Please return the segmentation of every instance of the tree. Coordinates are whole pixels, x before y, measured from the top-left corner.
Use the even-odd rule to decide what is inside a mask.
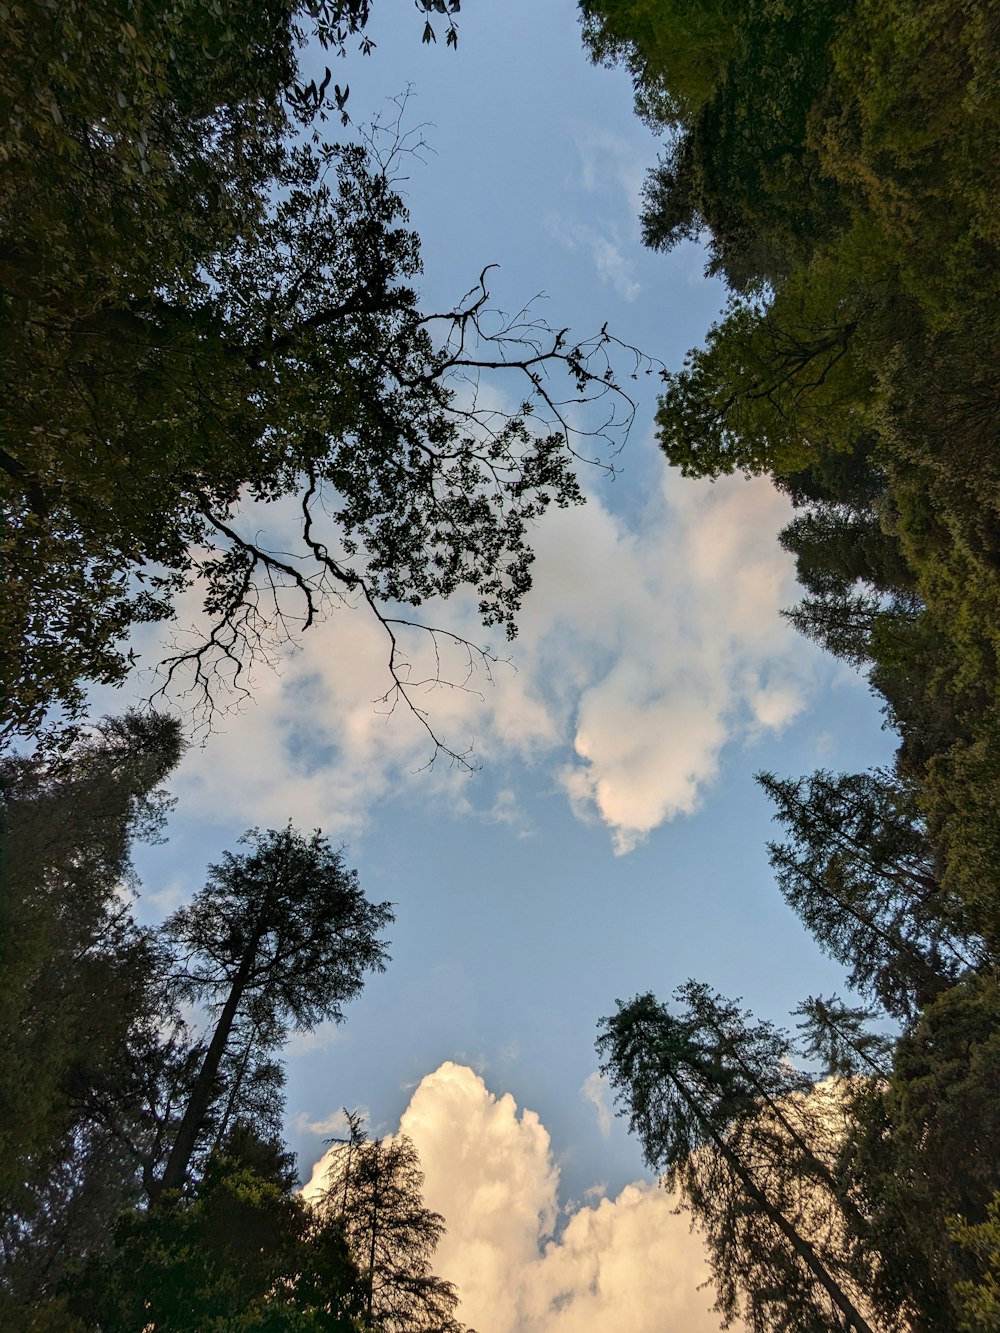
[[[988,1221],[990,1204],[1000,1185],[997,1167],[1000,1126],[995,1090],[1000,1051],[1000,990],[994,970],[969,976],[940,994],[900,1037],[890,1079],[871,1087],[856,1112],[857,1127],[845,1166],[845,1182],[869,1216],[886,1262],[874,1276],[872,1295],[881,1307],[905,1304],[913,1311],[913,1327],[919,1331],[961,1327],[961,1299],[955,1293],[959,1284],[976,1282],[981,1275],[975,1257],[949,1237],[949,1218],[959,1216],[972,1226]]]
[[[7,522],[0,549],[7,591],[0,622],[6,730],[30,732],[50,706],[80,711],[86,681],[119,682],[130,668],[126,637],[137,624],[170,618],[180,592],[198,585],[209,617],[205,636],[179,648],[167,671],[177,681],[187,666],[202,697],[244,681],[249,661],[268,655],[335,606],[361,604],[380,617],[388,634],[389,698],[415,704],[402,639],[415,622],[402,610],[468,586],[478,597],[483,622],[509,633],[530,578],[529,526],[547,507],[580,501],[573,469],[586,443],[570,424],[566,400],[616,395],[607,359],[609,335],[575,343],[523,312],[507,319],[491,307],[484,278],[453,310],[423,311],[414,288],[421,256],[395,183],[409,141],[396,123],[339,146],[323,139],[322,118],[343,109],[346,89],[298,85],[296,15],[308,9],[334,46],[365,26],[369,4],[268,1],[247,18],[243,5],[179,0],[127,17],[116,0],[58,6],[27,0],[14,6],[14,56],[2,77],[8,116],[0,161],[0,312],[5,404],[0,472]],[[512,405],[509,414],[486,405],[475,387],[480,376],[500,376]],[[424,16],[455,11],[435,0]]]
[[[920,614],[924,607],[915,587],[915,578],[901,551],[899,540],[886,531],[879,514],[879,499],[886,499],[883,491],[874,501],[863,495],[845,502],[829,496],[808,506],[783,529],[779,537],[782,547],[796,557],[796,576],[809,595],[785,615],[797,629],[856,666],[868,666],[885,654],[885,643],[898,624],[904,631]]]
[[[349,1136],[332,1155],[319,1208],[321,1213],[340,1222],[360,1276],[364,1327],[391,1333],[466,1333],[454,1316],[459,1300],[454,1286],[431,1272],[432,1256],[445,1230],[443,1217],[425,1207],[422,1198],[423,1175],[415,1147],[406,1135],[369,1140],[362,1129],[360,1116],[348,1114]]]
[[[888,1078],[895,1042],[891,1036],[872,1029],[871,1023],[880,1017],[877,1011],[857,1006],[848,1006],[836,995],[829,999],[808,996],[794,1012],[804,1020],[797,1027],[804,1035],[802,1045],[807,1056],[821,1061],[823,1069],[829,1074],[845,1079],[860,1075],[867,1078]]]
[[[987,1221],[972,1226],[957,1217],[950,1220],[949,1231],[954,1242],[975,1256],[983,1270],[976,1280],[968,1279],[956,1285],[956,1293],[961,1301],[964,1320],[962,1327],[963,1333],[985,1333],[1000,1326],[1000,1194],[989,1203]]]
[[[806,132],[816,95],[829,79],[829,44],[847,7],[828,3],[798,3],[794,15],[774,0],[758,0],[745,4],[663,4],[655,0],[582,0],[584,39],[595,61],[625,64],[634,78],[637,112],[655,128],[671,131],[666,152],[648,177],[643,221],[646,243],[662,250],[707,231],[710,272],[722,273],[735,289],[746,290],[764,280],[774,284],[789,271],[791,259],[808,259],[819,240],[842,226],[837,194],[819,168],[818,154]]]
[[[687,476],[718,476],[739,470],[749,474],[771,473],[777,478],[797,473],[831,455],[867,449],[880,399],[872,348],[884,338],[885,311],[875,283],[865,283],[871,263],[858,249],[857,239],[849,235],[838,248],[817,258],[808,268],[792,273],[779,287],[731,297],[721,319],[709,332],[705,347],[688,352],[683,370],[669,373],[657,413],[658,439],[669,461]]]
[[[67,1312],[108,1333],[130,1333],[145,1327],[176,1333],[200,1329],[358,1333],[359,1276],[349,1257],[340,1219],[319,1216],[298,1194],[290,1157],[277,1145],[238,1127],[209,1159],[206,1170],[188,1197],[173,1196],[152,1212],[135,1211],[122,1216],[115,1227],[115,1254],[92,1262],[65,1283],[63,1299]]]
[[[665,157],[648,180],[644,222],[647,244],[666,250],[684,238],[704,237],[712,271],[724,274],[734,294],[728,312],[682,370],[669,374],[659,413],[660,440],[669,458],[688,475],[715,476],[735,470],[767,473],[792,494],[803,477],[829,470],[832,459],[865,460],[884,482],[854,555],[875,559],[856,588],[827,586],[792,613],[794,623],[833,650],[867,667],[902,737],[901,770],[919,787],[934,836],[946,839],[957,820],[965,823],[947,878],[960,882],[964,859],[977,864],[961,893],[975,902],[974,881],[995,878],[994,812],[982,794],[996,786],[984,720],[995,716],[1000,608],[996,383],[992,331],[1000,271],[996,214],[986,201],[996,189],[999,30],[991,12],[939,0],[868,0],[854,5],[760,0],[742,6],[660,5],[648,0],[582,0],[585,38],[595,58],[626,63],[635,78],[640,113],[671,130]],[[839,508],[848,497],[829,492],[784,534],[805,573],[835,573],[859,516]]]
[[[73,733],[47,738],[32,755],[9,755],[0,760],[4,828],[0,944],[0,1044],[5,1052],[0,1077],[0,1244],[3,1270],[0,1298],[31,1303],[73,1257],[100,1243],[117,1210],[138,1192],[135,1159],[96,1110],[97,1101],[118,1102],[127,1067],[159,1042],[158,948],[152,936],[134,925],[128,896],[133,886],[131,848],[134,839],[156,840],[170,804],[162,786],[184,749],[177,722],[169,717],[131,713]]]
[[[670,132],[664,155],[648,179],[643,220],[646,243],[661,249],[698,237],[733,294],[724,315],[681,370],[668,374],[658,416],[661,445],[686,475],[767,474],[801,510],[782,535],[808,595],[788,616],[797,627],[866,672],[900,741],[892,774],[816,775],[795,783],[762,776],[788,835],[769,849],[781,889],[823,948],[848,969],[866,1004],[811,998],[800,1009],[805,1045],[841,1078],[843,1135],[830,1163],[848,1246],[821,1250],[836,1278],[839,1253],[879,1319],[924,1333],[960,1327],[963,1296],[991,1298],[980,1271],[947,1238],[947,1210],[980,1227],[996,1186],[993,1105],[986,1090],[997,1083],[994,957],[997,939],[1000,606],[995,321],[1000,270],[996,209],[1000,32],[994,8],[935,0],[684,5],[643,0],[582,0],[586,38],[595,57],[625,63],[635,80],[639,113]],[[757,1122],[748,1119],[721,1138],[739,1157],[705,1156],[701,1205],[736,1272],[754,1274],[753,1288],[794,1309],[762,1233],[740,1253],[737,1243],[789,1179],[764,1157],[767,1191],[753,1194]],[[688,1102],[673,1084],[670,1125],[694,1118],[702,1075],[691,1053]],[[902,1029],[897,1040],[876,1030],[881,1009]],[[648,1037],[646,1073],[668,1046]]]
[[[212,1034],[186,1098],[186,1104],[154,1196],[183,1187],[213,1110],[221,1110],[221,1124],[214,1126],[217,1136],[227,1131],[227,1120],[238,1103],[249,1061],[282,1045],[290,1030],[308,1030],[321,1021],[342,1022],[344,1004],[361,991],[367,971],[383,971],[387,957],[380,931],[394,919],[389,903],[369,904],[358,885],[356,872],[345,868],[343,854],[318,832],[307,838],[291,829],[247,832],[241,840],[252,849],[243,854],[226,853],[222,862],[211,866],[205,887],[166,921],[162,934],[174,952],[173,983],[179,996],[203,1004],[215,1018]],[[234,1046],[248,1058],[237,1058],[224,1104],[219,1108],[220,1074]]]
[[[750,1023],[750,1016],[698,983],[689,982],[674,993],[683,1010],[675,1016],[649,993],[618,1005],[618,1013],[603,1020],[597,1045],[608,1075],[651,1168],[663,1172],[666,1186],[678,1190],[706,1237],[719,1311],[728,1325],[740,1312],[754,1330],[823,1331],[839,1328],[874,1333],[863,1294],[871,1258],[863,1248],[865,1224],[833,1171],[838,1139],[836,1099],[823,1099],[789,1061],[793,1050],[787,1036],[767,1023]]]
[[[912,791],[883,774],[833,775],[820,770],[806,780],[781,780],[761,772],[757,779],[778,807],[775,818],[784,824],[793,841],[769,844],[769,856],[783,894],[826,952],[851,969],[851,985],[876,997],[885,1010],[896,1017],[908,1017],[955,981],[960,972],[981,960],[982,943],[964,927],[962,905],[951,900],[942,888],[933,857]]]

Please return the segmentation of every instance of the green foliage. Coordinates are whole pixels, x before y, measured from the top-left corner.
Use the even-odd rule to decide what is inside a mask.
[[[711,271],[723,274],[740,291],[763,279],[773,283],[788,273],[790,259],[808,260],[819,239],[834,237],[845,224],[836,195],[805,132],[814,96],[829,75],[829,42],[848,9],[841,4],[756,0],[744,5],[621,3],[616,0],[583,0],[584,37],[594,59],[626,65],[633,74],[638,112],[655,126],[669,126],[673,135],[659,166],[648,175],[644,221],[646,243],[664,249],[707,231]]]
[[[996,259],[1000,235],[991,198],[1000,141],[997,56],[1000,29],[994,7],[925,0],[915,6],[898,0],[862,0],[831,44],[833,76],[817,103],[811,130],[827,169],[858,210],[869,211],[899,249],[903,287],[915,294],[934,322],[949,321],[967,299],[977,303],[995,297]]]
[[[792,1066],[793,1045],[786,1034],[691,981],[674,992],[681,1012],[674,1014],[648,994],[619,1005],[617,1014],[602,1021],[598,1045],[603,1065],[651,1167],[664,1173],[664,1184],[678,1191],[706,1240],[718,1309],[726,1324],[740,1316],[754,1332],[827,1333],[835,1327],[873,1333],[865,1310],[873,1260],[863,1244],[865,1223],[836,1174],[836,1160],[843,1131],[843,1102],[835,1089],[825,1093]]]
[[[113,1333],[131,1333],[142,1327],[180,1331],[281,1333],[356,1333],[360,1326],[356,1317],[359,1277],[349,1257],[340,1221],[319,1216],[293,1191],[294,1179],[287,1156],[245,1131],[237,1131],[209,1161],[205,1173],[188,1197],[168,1196],[155,1211],[125,1214],[115,1228],[115,1253],[107,1260],[92,1263],[68,1285],[70,1309],[90,1327]]]
[[[603,3],[582,0],[583,36],[594,61],[607,64],[624,63],[633,75],[639,112],[655,123],[668,123],[692,115],[711,97],[722,81],[739,29],[739,8],[731,3],[674,3],[670,0],[607,0]]]
[[[804,1020],[797,1027],[803,1034],[802,1045],[807,1057],[820,1061],[826,1073],[847,1080],[857,1075],[883,1077],[887,1075],[895,1041],[886,1032],[873,1030],[872,1023],[881,1016],[876,1010],[847,1005],[836,996],[829,998],[809,997],[794,1012]]]
[[[170,803],[160,786],[182,753],[179,727],[169,718],[131,714],[56,740],[33,756],[4,759],[6,837],[3,956],[0,984],[5,1060],[0,1085],[0,1202],[0,1323],[25,1329],[144,1328],[143,1310],[155,1308],[157,1328],[354,1329],[346,1301],[356,1285],[339,1225],[323,1222],[290,1197],[289,1161],[265,1142],[280,1130],[282,1069],[273,1057],[291,1029],[342,1019],[344,1005],[387,960],[379,933],[392,918],[388,904],[369,904],[339,851],[317,832],[307,839],[291,829],[246,835],[252,849],[211,867],[208,884],[157,933],[135,927],[130,908],[132,840],[157,837]],[[196,1043],[179,1017],[180,1001],[199,1002],[212,1024],[208,1039]],[[343,1270],[340,1288],[321,1269],[328,1261]]]
[[[857,1127],[846,1162],[851,1188],[868,1213],[884,1257],[872,1294],[881,1306],[909,1309],[917,1328],[959,1328],[962,1317],[956,1286],[977,1280],[980,1272],[972,1254],[957,1247],[949,1233],[948,1216],[958,1214],[974,1225],[987,1219],[987,1207],[1000,1185],[996,1164],[998,1124],[995,1093],[998,1052],[998,990],[995,974],[967,978],[938,997],[900,1041],[889,1082],[873,1086],[856,1106]]]
[[[794,840],[786,844],[769,843],[770,860],[783,894],[825,951],[849,968],[851,985],[873,996],[887,1012],[898,1017],[910,1016],[980,959],[980,943],[962,928],[961,905],[948,902],[937,877],[933,856],[912,792],[882,774],[834,775],[820,771],[798,782],[760,773],[757,779],[778,806],[777,816]]]
[[[4,7],[12,36],[0,88],[0,374],[4,387],[0,471],[5,520],[0,546],[7,595],[0,616],[0,665],[4,731],[31,732],[51,706],[79,713],[87,681],[119,682],[132,664],[124,643],[135,625],[170,618],[178,594],[197,584],[210,622],[207,634],[172,661],[170,679],[188,671],[207,704],[246,669],[345,600],[365,603],[390,628],[387,602],[415,607],[465,586],[475,590],[483,623],[511,633],[530,575],[529,526],[548,506],[579,502],[571,428],[545,373],[565,373],[584,399],[616,392],[606,375],[608,335],[574,346],[528,317],[509,324],[490,310],[482,281],[453,311],[422,311],[412,284],[420,270],[420,247],[394,183],[409,140],[397,120],[339,146],[323,139],[322,124],[347,98],[346,88],[298,84],[299,15],[308,14],[333,48],[364,30],[369,4],[275,0],[256,6],[183,0],[139,9],[111,0],[60,5],[26,0]],[[508,415],[469,404],[467,389],[483,373],[512,380],[514,408]],[[420,1],[427,33],[441,14],[453,45],[455,0]],[[393,650],[389,690],[410,700],[401,658]]]
[[[985,1270],[980,1280],[958,1282],[956,1292],[961,1302],[964,1319],[961,1327],[964,1333],[987,1333],[1000,1327],[1000,1196],[996,1196],[989,1206],[987,1220],[976,1225],[969,1225],[957,1217],[949,1220],[949,1233],[956,1244],[976,1257]]]
[[[321,1021],[343,1021],[342,1006],[361,990],[365,971],[384,971],[387,956],[379,932],[394,919],[389,903],[369,904],[358,884],[357,872],[345,867],[343,849],[336,849],[318,830],[307,838],[289,827],[282,830],[248,831],[240,840],[249,850],[241,854],[225,853],[222,861],[210,867],[205,887],[166,921],[163,933],[178,955],[178,982],[183,996],[221,1010],[237,975],[245,988],[260,994],[254,1006],[255,1022],[309,1030]]]
[[[768,304],[758,299],[732,298],[724,321],[712,327],[705,348],[689,352],[684,370],[669,374],[657,415],[659,440],[670,462],[688,476],[717,476],[739,470],[749,474],[772,471],[780,476],[798,472],[825,454],[853,451],[867,431],[865,396],[872,378],[857,355],[864,314],[847,293],[832,299],[818,290],[811,272]],[[849,417],[851,434],[844,439],[842,417]]]
[[[997,1186],[994,1096],[1000,1062],[995,972],[1000,914],[1000,442],[995,330],[1000,283],[1000,240],[995,202],[1000,186],[1000,15],[996,6],[949,0],[749,1],[736,17],[725,4],[711,8],[622,0],[582,0],[585,39],[594,58],[625,64],[633,74],[640,114],[671,131],[664,155],[648,177],[643,222],[647,244],[662,249],[697,238],[733,293],[723,318],[666,383],[657,419],[661,445],[685,475],[766,474],[799,510],[780,538],[795,558],[806,599],[787,614],[799,629],[867,673],[900,740],[894,772],[763,781],[788,836],[770,849],[780,888],[824,950],[844,965],[867,1005],[811,997],[799,1010],[806,1049],[845,1081],[843,1136],[832,1169],[839,1199],[853,1199],[861,1217],[848,1223],[847,1252],[871,1257],[863,1287],[880,1322],[935,1333],[993,1317],[995,1290],[971,1257]],[[643,1143],[676,1142],[670,1170],[706,1151],[705,1139],[681,1134],[697,1099],[684,1103],[674,1065],[684,1021],[660,1013],[639,1044],[645,1054],[623,1083]],[[757,1177],[735,1177],[732,1164],[704,1193],[703,1213],[766,1212]],[[719,1280],[790,1309],[795,1299],[748,1253],[735,1249]],[[662,1126],[636,1096],[662,1103]],[[948,1211],[964,1219],[948,1238]]]

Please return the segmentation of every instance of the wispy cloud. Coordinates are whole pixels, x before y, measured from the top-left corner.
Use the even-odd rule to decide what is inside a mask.
[[[588,255],[601,281],[607,284],[624,302],[633,303],[641,293],[641,285],[634,276],[634,267],[627,255],[636,248],[622,237],[620,227],[612,222],[599,226],[572,220],[556,214],[547,219],[547,230],[552,237],[568,249]]]
[[[348,1137],[350,1128],[346,1110],[341,1109],[320,1119],[312,1119],[307,1112],[299,1113],[293,1122],[296,1132],[324,1137],[330,1139]],[[370,1122],[370,1113],[367,1107],[361,1107],[356,1109],[363,1122]]]
[[[577,174],[573,183],[604,201],[617,195],[629,218],[634,220],[641,206],[642,191],[649,164],[650,154],[648,140],[640,130],[630,137],[604,130],[596,130],[590,125],[578,125],[574,135],[578,156]]]
[[[587,1077],[580,1089],[580,1096],[595,1107],[598,1120],[598,1127],[603,1138],[608,1139],[611,1133],[612,1123],[612,1111],[608,1101],[609,1087],[607,1078],[596,1070]]]
[[[282,1049],[287,1056],[297,1056],[330,1049],[341,1039],[341,1029],[332,1021],[317,1025],[314,1029],[295,1032]]]
[[[576,125],[573,130],[577,157],[568,170],[558,212],[549,215],[545,226],[551,238],[567,250],[587,256],[599,280],[627,303],[634,303],[643,289],[636,275],[634,257],[640,254],[638,217],[650,148],[640,134],[628,138],[606,131],[595,131],[591,125]]]

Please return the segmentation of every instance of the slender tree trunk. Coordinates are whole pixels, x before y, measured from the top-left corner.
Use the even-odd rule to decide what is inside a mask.
[[[860,1048],[850,1035],[844,1032],[832,1019],[827,1016],[822,1019],[826,1026],[851,1048],[860,1060],[867,1065],[876,1077],[883,1080],[889,1077],[889,1072],[875,1061]]]
[[[809,1269],[845,1318],[847,1327],[858,1333],[875,1333],[848,1295],[828,1270],[813,1247],[766,1195],[753,1179],[748,1170],[704,1114],[681,1081],[675,1079],[675,1085],[708,1134],[713,1144],[739,1179],[750,1196],[768,1218],[777,1226],[799,1258]]]
[[[183,1187],[202,1126],[211,1104],[219,1070],[260,941],[255,939],[245,953],[222,1010],[210,1043],[191,1091],[161,1178],[150,1193],[151,1202],[155,1203],[164,1191]]]
[[[254,1025],[246,1041],[237,1072],[231,1080],[226,1101],[226,1107],[219,1120],[214,1137],[214,1148],[221,1147],[236,1107],[253,1049],[259,1033],[259,1025]]]
[[[860,1237],[866,1235],[869,1229],[867,1221],[853,1202],[847,1197],[827,1165],[819,1158],[799,1131],[788,1119],[777,1100],[771,1097],[762,1087],[754,1070],[746,1064],[734,1045],[727,1044],[725,1048],[732,1056],[758,1094],[762,1105],[778,1122],[800,1150],[811,1174],[825,1185],[842,1210],[851,1220]],[[718,1028],[713,1026],[720,1043],[725,1040]],[[808,1096],[803,1090],[795,1089],[799,1096]]]
[[[378,1217],[378,1206],[380,1179],[381,1175],[380,1162],[378,1155],[381,1151],[381,1143],[376,1140],[374,1150],[376,1157],[372,1207],[368,1281],[367,1302],[367,1324],[369,1328],[373,1327],[374,1281]]]
[[[818,894],[829,899],[846,914],[868,930],[896,953],[898,957],[908,959],[910,963],[910,979],[917,993],[918,1004],[923,1008],[952,983],[933,967],[919,947],[895,930],[890,931],[878,924],[872,916],[862,911],[833,892],[825,880],[812,873],[802,871],[803,877],[809,880]],[[800,915],[804,915],[793,900],[794,895],[785,894],[786,900]]]

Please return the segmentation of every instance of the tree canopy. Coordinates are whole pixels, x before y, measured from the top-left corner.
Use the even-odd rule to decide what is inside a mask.
[[[348,1138],[335,1141],[317,1208],[321,1216],[338,1221],[359,1274],[363,1295],[360,1303],[367,1326],[389,1333],[467,1333],[456,1317],[459,1296],[453,1284],[433,1273],[432,1258],[445,1229],[445,1220],[422,1202],[423,1175],[415,1145],[406,1135],[369,1139],[357,1114],[347,1113]]]
[[[994,198],[1000,185],[1000,25],[995,4],[966,6],[948,0],[675,4],[667,0],[580,0],[584,39],[594,60],[624,65],[632,75],[638,113],[667,136],[659,163],[647,175],[643,219],[646,244],[661,250],[697,238],[731,293],[720,320],[666,379],[656,423],[666,458],[686,476],[768,475],[798,510],[781,536],[807,595],[788,618],[821,645],[866,672],[900,741],[892,771],[761,779],[786,834],[769,848],[779,887],[821,948],[842,964],[861,1001],[811,997],[799,1007],[804,1048],[842,1088],[843,1140],[832,1161],[845,1261],[870,1263],[862,1285],[873,1326],[936,1330],[976,1326],[991,1308],[990,1207],[998,1187],[992,1107],[1000,858],[997,836],[1000,582],[1000,408],[995,361],[1000,254]],[[684,1134],[717,1096],[699,1081],[684,1106],[673,1059],[693,1028],[646,997],[605,1021],[601,1042],[650,1160],[682,1180],[714,1253],[727,1315],[741,1290],[754,1327],[780,1327],[801,1296],[762,1267],[770,1247],[736,1249],[745,1214],[768,1216],[773,1197],[727,1156],[740,1138],[734,1105],[707,1157],[703,1130],[687,1145]],[[712,1162],[728,1183],[698,1194],[698,1177]],[[762,1100],[743,1114],[759,1135],[769,1116]],[[828,1300],[829,1288],[814,1269],[807,1300]],[[631,1063],[615,1042],[625,1032],[637,1043]],[[707,1066],[684,1042],[688,1070]],[[786,1177],[775,1167],[766,1182],[778,1191]],[[845,1327],[845,1311],[815,1326]],[[803,1312],[790,1326],[813,1327]]]
[[[321,1217],[292,1193],[295,1173],[280,1141],[283,1070],[277,1054],[291,1031],[339,1021],[370,973],[384,970],[390,905],[368,902],[344,856],[318,831],[307,837],[291,828],[246,834],[243,848],[210,867],[206,885],[156,929],[137,925],[132,907],[139,887],[130,860],[135,839],[158,837],[170,804],[162,786],[183,746],[176,720],[130,713],[25,756],[4,758],[4,929],[0,989],[5,1060],[0,1077],[0,1321],[5,1327],[134,1329],[141,1310],[160,1328],[210,1327],[355,1329],[364,1312],[362,1279],[349,1257],[343,1221]]]
[[[6,593],[0,632],[6,731],[30,732],[51,707],[80,711],[88,681],[119,682],[130,667],[128,636],[135,625],[169,619],[183,590],[199,589],[207,628],[179,645],[166,670],[209,704],[224,685],[243,687],[246,669],[340,604],[367,606],[387,627],[389,696],[413,704],[399,639],[413,620],[403,611],[467,586],[476,593],[483,623],[513,635],[519,604],[530,582],[529,526],[546,508],[580,501],[574,470],[582,451],[626,423],[630,405],[612,381],[607,332],[578,343],[523,312],[507,317],[491,305],[485,272],[453,310],[424,310],[417,289],[421,248],[394,182],[411,144],[401,119],[331,142],[325,124],[344,110],[348,90],[300,83],[299,48],[307,30],[334,48],[365,29],[368,3],[270,4],[205,6],[188,0],[136,12],[102,0],[97,5],[18,3],[9,11],[12,59],[6,62],[0,174],[0,352],[5,392],[0,478],[6,515],[2,555]],[[607,400],[588,426],[571,427],[568,400]],[[427,2],[425,37],[443,14],[450,43],[458,5]],[[480,376],[498,376],[509,411],[479,398]]]
[[[826,1098],[792,1065],[793,1046],[786,1034],[691,981],[674,993],[681,1013],[675,1014],[648,994],[618,1005],[617,1014],[603,1020],[597,1045],[621,1107],[641,1141],[647,1164],[665,1173],[664,1184],[677,1190],[705,1235],[719,1310],[727,1324],[741,1315],[753,1330],[824,1331],[835,1327],[870,1333],[877,1327],[865,1293],[871,1260],[857,1246],[864,1223],[836,1171],[839,1108],[835,1099]]]
[[[161,955],[154,935],[134,924],[128,896],[134,884],[131,859],[133,841],[158,837],[170,804],[162,785],[182,754],[179,726],[172,718],[128,714],[31,756],[9,755],[0,760],[3,835],[0,862],[0,1040],[5,1054],[0,1073],[0,1321],[16,1327],[18,1319],[3,1306],[12,1289],[32,1293],[52,1284],[75,1254],[103,1246],[118,1208],[139,1194],[134,1155],[116,1131],[126,1124],[136,1129],[139,1107],[126,1095],[131,1075],[158,1047],[162,1014],[154,988]],[[114,1126],[99,1107],[116,1109]]]

